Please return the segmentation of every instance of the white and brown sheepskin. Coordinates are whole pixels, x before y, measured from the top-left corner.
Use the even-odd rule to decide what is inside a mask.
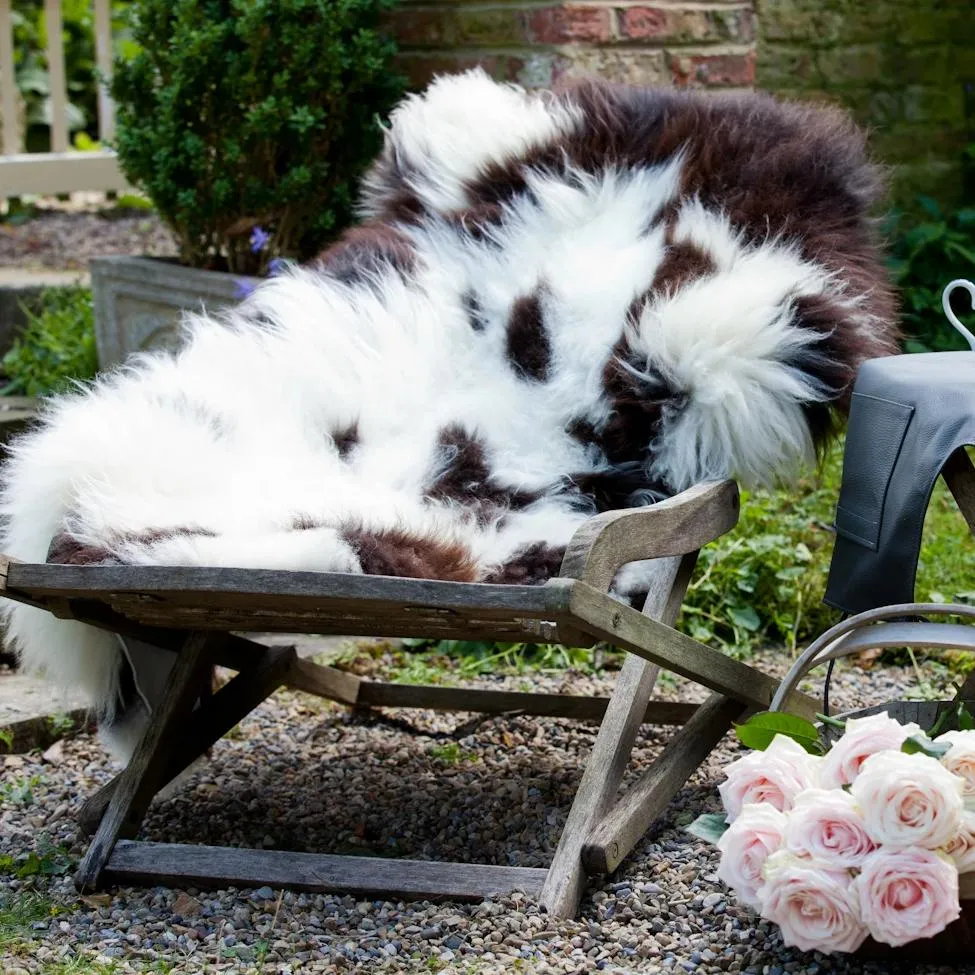
[[[606,508],[647,504],[704,479],[735,476],[748,486],[786,478],[812,459],[862,360],[895,351],[894,308],[866,212],[879,188],[860,133],[840,114],[751,94],[719,98],[590,82],[558,92],[527,92],[475,72],[440,79],[394,111],[384,151],[364,181],[361,223],[313,263],[268,280],[235,310],[216,317],[188,316],[184,351],[142,356],[85,390],[52,402],[41,425],[19,442],[5,474],[1,550],[22,560],[280,568],[502,582],[541,582],[557,572],[564,546],[583,520]],[[107,717],[127,698],[124,660],[111,635],[17,604],[5,604],[8,634],[26,666],[87,697]],[[629,572],[616,589],[638,590],[640,572]]]

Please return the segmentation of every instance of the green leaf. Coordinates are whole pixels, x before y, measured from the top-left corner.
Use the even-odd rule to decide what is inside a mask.
[[[715,844],[729,827],[724,814],[702,814],[685,828],[686,832],[710,843]]]
[[[743,744],[752,749],[765,751],[777,735],[783,735],[797,742],[807,751],[814,754],[821,753],[822,747],[818,730],[811,722],[793,715],[777,712],[761,712],[754,715],[744,723],[735,725],[736,735]]]
[[[975,729],[975,719],[965,704],[961,704],[958,713],[958,724],[959,730],[967,731]]]
[[[754,632],[758,630],[761,624],[760,618],[753,607],[749,606],[729,607],[728,614],[734,624],[738,625],[749,632]]]
[[[940,758],[949,750],[950,746],[948,743],[937,743],[922,735],[916,735],[906,740],[901,747],[901,751],[906,754],[914,754],[921,753],[933,758]]]

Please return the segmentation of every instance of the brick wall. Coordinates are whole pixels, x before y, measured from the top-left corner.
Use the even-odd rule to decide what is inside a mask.
[[[755,78],[755,20],[752,0],[713,0],[709,2],[617,0],[584,0],[580,2],[556,2],[448,0],[405,0],[392,18],[401,53],[401,64],[415,86],[423,85],[434,73],[453,72],[480,63],[496,77],[544,87],[561,78],[595,74],[615,80],[646,84],[674,84],[697,87],[728,88],[752,86]]]
[[[966,146],[975,143],[975,7],[972,0],[757,0],[759,31],[757,85],[791,97],[825,99],[843,104],[868,128],[876,155],[893,166],[894,199],[908,206],[916,193],[924,192],[950,203],[975,198],[975,188],[962,156]]]

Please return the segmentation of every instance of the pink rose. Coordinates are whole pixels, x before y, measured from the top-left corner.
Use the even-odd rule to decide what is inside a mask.
[[[933,937],[960,915],[958,873],[950,859],[928,850],[916,848],[896,850],[879,849],[864,860],[861,872],[852,885],[857,897],[861,916],[871,935],[877,941],[896,946],[918,939]]]
[[[963,811],[962,780],[943,767],[938,760],[920,753],[911,754],[889,751],[875,754],[867,758],[851,788],[851,794],[862,811],[867,831],[875,843],[893,848],[918,847],[933,849],[945,846],[959,829]]]
[[[975,871],[975,813],[967,811],[963,815],[960,828],[946,846],[944,852],[953,859],[959,874],[969,873]]]
[[[902,724],[885,713],[878,713],[864,718],[851,718],[846,720],[844,733],[832,746],[823,759],[820,771],[820,783],[823,788],[836,789],[853,782],[856,778],[864,761],[871,755],[887,750],[899,751],[904,741],[921,731],[917,723]]]
[[[765,751],[750,752],[727,767],[727,780],[718,787],[729,821],[733,822],[746,804],[768,803],[780,811],[789,811],[797,794],[817,784],[817,765],[820,760],[806,752],[798,743],[788,737],[777,735]]]
[[[719,879],[734,889],[740,900],[754,908],[758,908],[757,892],[763,881],[762,870],[767,858],[781,847],[787,819],[786,815],[767,803],[745,805],[739,816],[720,838],[717,844],[722,856],[717,874]]]
[[[851,868],[859,866],[864,857],[876,847],[866,830],[860,810],[853,796],[841,790],[809,789],[798,796],[789,815],[784,840],[785,847],[797,855],[808,857],[830,867]]]
[[[961,777],[964,781],[964,795],[966,799],[975,797],[975,730],[946,732],[936,739],[938,743],[945,743],[951,746],[948,752],[941,757],[941,763],[951,772]]]
[[[759,891],[762,916],[778,925],[785,944],[806,951],[817,950],[827,953],[856,951],[867,937],[867,930],[858,917],[848,871],[829,868],[808,860],[801,860],[786,851],[779,851],[767,859],[765,867],[765,881]]]

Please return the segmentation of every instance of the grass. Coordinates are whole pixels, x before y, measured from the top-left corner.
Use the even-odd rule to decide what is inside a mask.
[[[0,899],[0,955],[5,956],[17,946],[23,944],[24,938],[29,937],[32,924],[50,919],[59,913],[58,907],[50,900],[38,894],[26,893]]]

